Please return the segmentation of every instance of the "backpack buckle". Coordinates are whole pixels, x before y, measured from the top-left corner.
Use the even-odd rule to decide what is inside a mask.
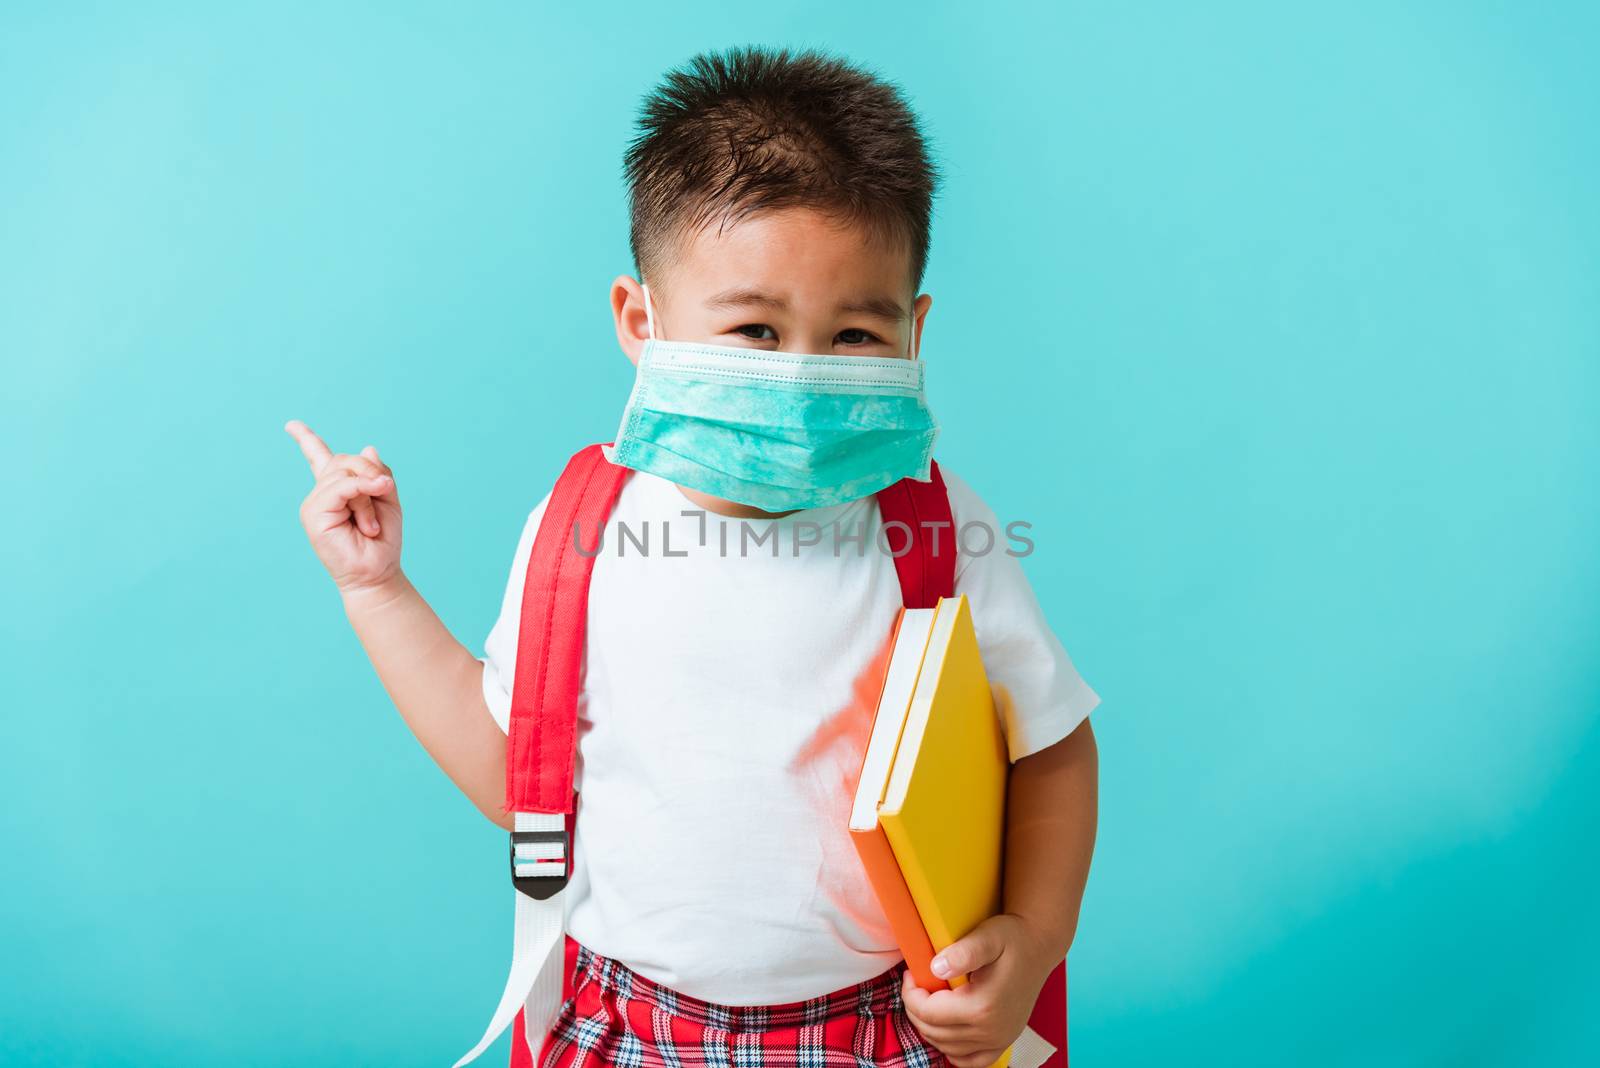
[[[510,864],[513,884],[516,890],[536,900],[547,900],[563,890],[569,883],[568,863],[570,839],[567,829],[557,830],[512,830],[510,837]]]

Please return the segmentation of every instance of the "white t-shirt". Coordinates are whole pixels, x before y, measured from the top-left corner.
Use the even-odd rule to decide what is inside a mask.
[[[847,824],[891,627],[902,599],[893,557],[878,548],[882,522],[874,497],[769,520],[737,520],[701,510],[667,479],[635,471],[619,493],[591,579],[575,775],[579,788],[567,930],[578,941],[659,983],[698,998],[737,1006],[804,1000],[875,976],[902,958],[849,837]],[[956,592],[968,594],[984,662],[1000,701],[1009,754],[1013,762],[1068,735],[1099,702],[1049,628],[1012,549],[1025,550],[963,481],[944,470],[956,526],[987,523],[994,548],[981,528],[968,529],[957,565]],[[485,642],[483,689],[491,714],[507,730],[524,574],[548,495],[529,516],[515,554],[500,615]]]

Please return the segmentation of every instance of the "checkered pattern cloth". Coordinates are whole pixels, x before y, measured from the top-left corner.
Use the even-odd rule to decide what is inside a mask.
[[[540,1068],[948,1068],[948,1060],[917,1031],[904,1009],[900,993],[902,965],[898,963],[870,980],[807,1000],[776,1005],[730,1006],[697,999],[660,985],[578,943],[572,996],[565,1001],[545,1045]]]

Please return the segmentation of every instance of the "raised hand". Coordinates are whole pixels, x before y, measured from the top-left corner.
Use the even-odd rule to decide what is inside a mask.
[[[400,576],[402,518],[392,470],[380,460],[377,450],[369,444],[358,455],[334,454],[319,436],[300,420],[290,420],[284,430],[297,441],[311,469],[316,483],[301,505],[300,516],[313,549],[342,593],[378,587]]]

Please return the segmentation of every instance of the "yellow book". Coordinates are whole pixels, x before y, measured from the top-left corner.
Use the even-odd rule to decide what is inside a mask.
[[[1010,764],[1004,737],[980,655],[967,597],[940,599],[878,817],[932,945],[939,951],[966,935],[982,921],[1001,911],[1006,789]],[[1004,1068],[1010,1057],[1009,1049],[992,1068]],[[952,976],[950,986],[964,985],[965,976]]]

